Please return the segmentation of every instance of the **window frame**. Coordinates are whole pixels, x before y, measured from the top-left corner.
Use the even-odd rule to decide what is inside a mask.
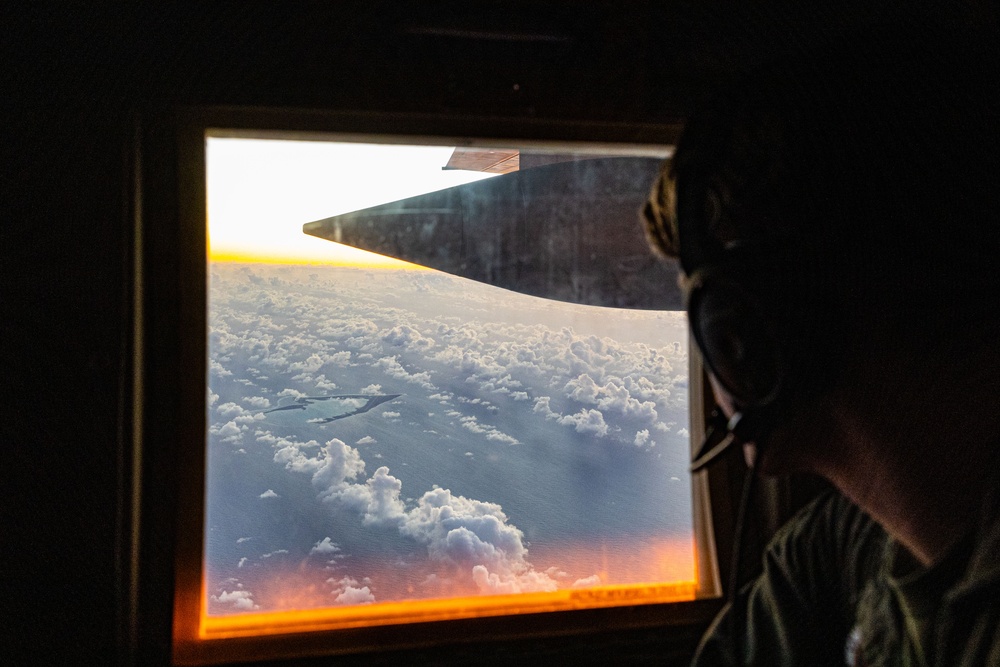
[[[692,487],[700,592],[695,601],[524,614],[228,639],[198,640],[198,613],[202,599],[205,474],[205,397],[207,358],[207,299],[205,137],[224,136],[340,140],[471,145],[515,145],[522,146],[585,143],[595,147],[673,146],[680,131],[677,123],[569,123],[454,116],[247,108],[179,107],[152,109],[137,118],[134,151],[133,337],[131,538],[128,559],[130,585],[128,637],[133,656],[150,664],[211,664],[355,654],[366,655],[404,650],[429,651],[443,660],[471,645],[500,643],[530,654],[539,651],[569,651],[585,636],[590,643],[611,632],[654,633],[684,656],[719,608],[723,585],[717,564],[726,562],[731,546],[728,529],[737,495],[731,472],[718,467],[694,475]],[[699,356],[692,344],[689,369],[692,442],[700,442],[710,407]]]

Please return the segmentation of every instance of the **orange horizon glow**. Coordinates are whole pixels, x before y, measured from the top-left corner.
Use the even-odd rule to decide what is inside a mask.
[[[696,599],[698,591],[696,543],[693,537],[654,539],[633,544],[629,549],[613,550],[581,544],[533,550],[538,557],[532,559],[540,568],[555,558],[568,565],[592,571],[597,564],[602,580],[607,581],[611,571],[619,578],[632,578],[632,583],[615,583],[579,588],[568,587],[549,592],[467,595],[390,600],[366,605],[320,606],[314,603],[323,599],[322,591],[300,582],[301,589],[288,591],[288,609],[240,612],[211,616],[207,612],[207,591],[203,580],[201,612],[198,625],[198,639],[204,640],[342,629],[374,626],[631,605],[678,602]],[[302,574],[302,569],[293,567],[291,572],[276,574],[272,586],[286,588],[290,579],[286,575]]]
[[[596,608],[618,606],[678,602],[695,600],[698,588],[697,580],[649,584],[629,584],[540,592],[412,600],[345,607],[328,607],[270,612],[249,612],[226,616],[202,616],[199,626],[199,639],[218,639],[376,626],[384,625]]]

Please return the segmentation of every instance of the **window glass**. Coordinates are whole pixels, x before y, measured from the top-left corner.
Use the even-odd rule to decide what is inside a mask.
[[[389,603],[457,598],[509,600],[513,594],[543,593],[571,607],[694,597],[694,549],[688,459],[687,331],[683,312],[592,307],[530,296],[365,253],[302,234],[306,222],[484,178],[507,178],[488,171],[444,170],[453,149],[209,138],[209,359],[206,413],[205,613],[209,619],[256,613],[335,608],[347,615],[371,615]]]

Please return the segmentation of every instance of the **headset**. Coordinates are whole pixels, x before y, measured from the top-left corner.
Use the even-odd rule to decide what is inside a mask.
[[[717,383],[729,394],[735,411],[728,420],[719,408],[713,411],[704,441],[695,453],[689,470],[693,473],[707,466],[733,446],[753,441],[760,448],[760,439],[777,421],[777,404],[785,382],[785,360],[776,325],[769,316],[762,301],[768,295],[749,287],[751,274],[759,272],[770,255],[760,243],[744,241],[725,243],[712,234],[725,214],[720,193],[704,178],[682,175],[673,183],[681,267],[688,279],[684,281],[685,306],[691,331],[705,364]],[[743,643],[741,633],[742,614],[736,602],[740,586],[739,578],[747,513],[757,476],[751,462],[744,480],[734,531],[734,548],[730,563],[730,583],[728,593],[731,658],[742,663]]]
[[[692,334],[706,366],[716,381],[732,398],[735,412],[728,420],[718,409],[713,412],[705,440],[696,452],[691,465],[692,472],[702,469],[735,444],[756,441],[774,426],[785,377],[785,359],[776,325],[768,315],[763,300],[774,289],[753,290],[747,286],[753,282],[766,285],[774,280],[760,279],[761,273],[776,274],[780,258],[757,242],[743,241],[724,243],[712,235],[724,213],[719,193],[703,178],[682,176],[676,180],[676,216],[680,248],[680,263],[687,277],[684,287],[685,305]]]

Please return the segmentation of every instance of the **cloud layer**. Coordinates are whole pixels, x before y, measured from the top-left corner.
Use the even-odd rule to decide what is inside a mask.
[[[323,271],[310,267],[249,267],[213,265],[211,285],[209,388],[207,406],[210,471],[251,470],[258,514],[228,515],[221,508],[247,508],[238,502],[209,500],[210,525],[232,537],[207,540],[214,571],[239,575],[248,588],[215,585],[209,601],[215,611],[244,611],[274,604],[274,593],[259,578],[280,568],[315,568],[324,578],[303,587],[322,587],[326,596],[308,604],[365,604],[394,598],[399,587],[381,586],[373,561],[354,556],[377,538],[385,542],[385,569],[404,574],[412,568],[424,578],[411,595],[452,590],[493,594],[614,583],[593,569],[574,572],[532,565],[523,519],[533,542],[544,539],[546,503],[514,502],[575,470],[596,507],[610,507],[620,486],[605,487],[588,471],[623,465],[646,471],[663,457],[687,461],[685,320],[673,313],[600,312],[513,296],[426,272]],[[402,396],[340,422],[305,417],[296,400],[335,395]],[[547,461],[545,450],[559,442],[579,449],[579,461],[552,458],[553,469],[526,468],[519,461]],[[539,481],[512,478],[498,487],[491,482],[516,463]],[[617,516],[640,515],[663,500],[637,498]],[[580,530],[628,533],[629,524],[602,528],[591,512]],[[237,477],[219,479],[226,488],[239,489]],[[353,399],[344,398],[337,404],[345,411]],[[518,506],[517,521],[504,507]],[[314,408],[333,410],[334,400]],[[304,512],[307,498],[318,503]],[[668,338],[661,346],[647,341]],[[505,500],[493,503],[500,489]]]

